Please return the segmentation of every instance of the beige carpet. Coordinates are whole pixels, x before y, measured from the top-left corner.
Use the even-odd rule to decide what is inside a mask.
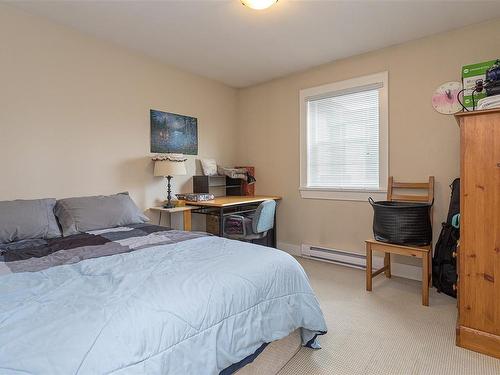
[[[500,360],[469,351],[455,346],[456,299],[431,291],[430,307],[421,306],[420,283],[400,278],[386,279],[383,275],[374,279],[373,292],[365,292],[364,271],[311,260],[299,259],[310,277],[312,285],[318,297],[326,319],[329,331],[325,336],[320,337],[321,351],[302,348],[281,371],[279,375],[300,374],[395,374],[399,375],[414,374],[440,374],[500,375]]]

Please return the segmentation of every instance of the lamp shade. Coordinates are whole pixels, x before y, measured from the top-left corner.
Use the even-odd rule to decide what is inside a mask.
[[[187,174],[185,163],[184,161],[159,160],[158,160],[154,164],[154,176],[160,176],[167,177],[165,176],[183,175]]]

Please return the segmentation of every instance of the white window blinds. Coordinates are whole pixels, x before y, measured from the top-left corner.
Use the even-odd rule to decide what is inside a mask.
[[[379,189],[379,118],[379,92],[383,85],[381,83],[348,89],[306,99],[307,121],[307,187],[318,187],[348,189]]]

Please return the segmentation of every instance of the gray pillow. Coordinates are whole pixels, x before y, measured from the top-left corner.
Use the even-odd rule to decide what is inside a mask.
[[[61,233],[54,215],[54,207],[57,201],[53,198],[48,199],[26,200],[0,201],[0,243],[6,243],[29,239],[43,239],[60,237]]]
[[[79,197],[62,199],[57,201],[55,209],[55,213],[61,226],[64,236],[67,236],[79,233],[93,230],[109,228],[131,224],[142,223],[149,221],[147,217],[140,212],[138,208],[127,193],[121,193],[116,195],[104,196]]]

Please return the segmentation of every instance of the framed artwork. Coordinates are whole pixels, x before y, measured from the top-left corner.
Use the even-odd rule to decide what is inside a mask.
[[[171,113],[154,110],[150,110],[151,136],[151,153],[180,153],[188,155],[198,155],[198,149],[197,118]]]

